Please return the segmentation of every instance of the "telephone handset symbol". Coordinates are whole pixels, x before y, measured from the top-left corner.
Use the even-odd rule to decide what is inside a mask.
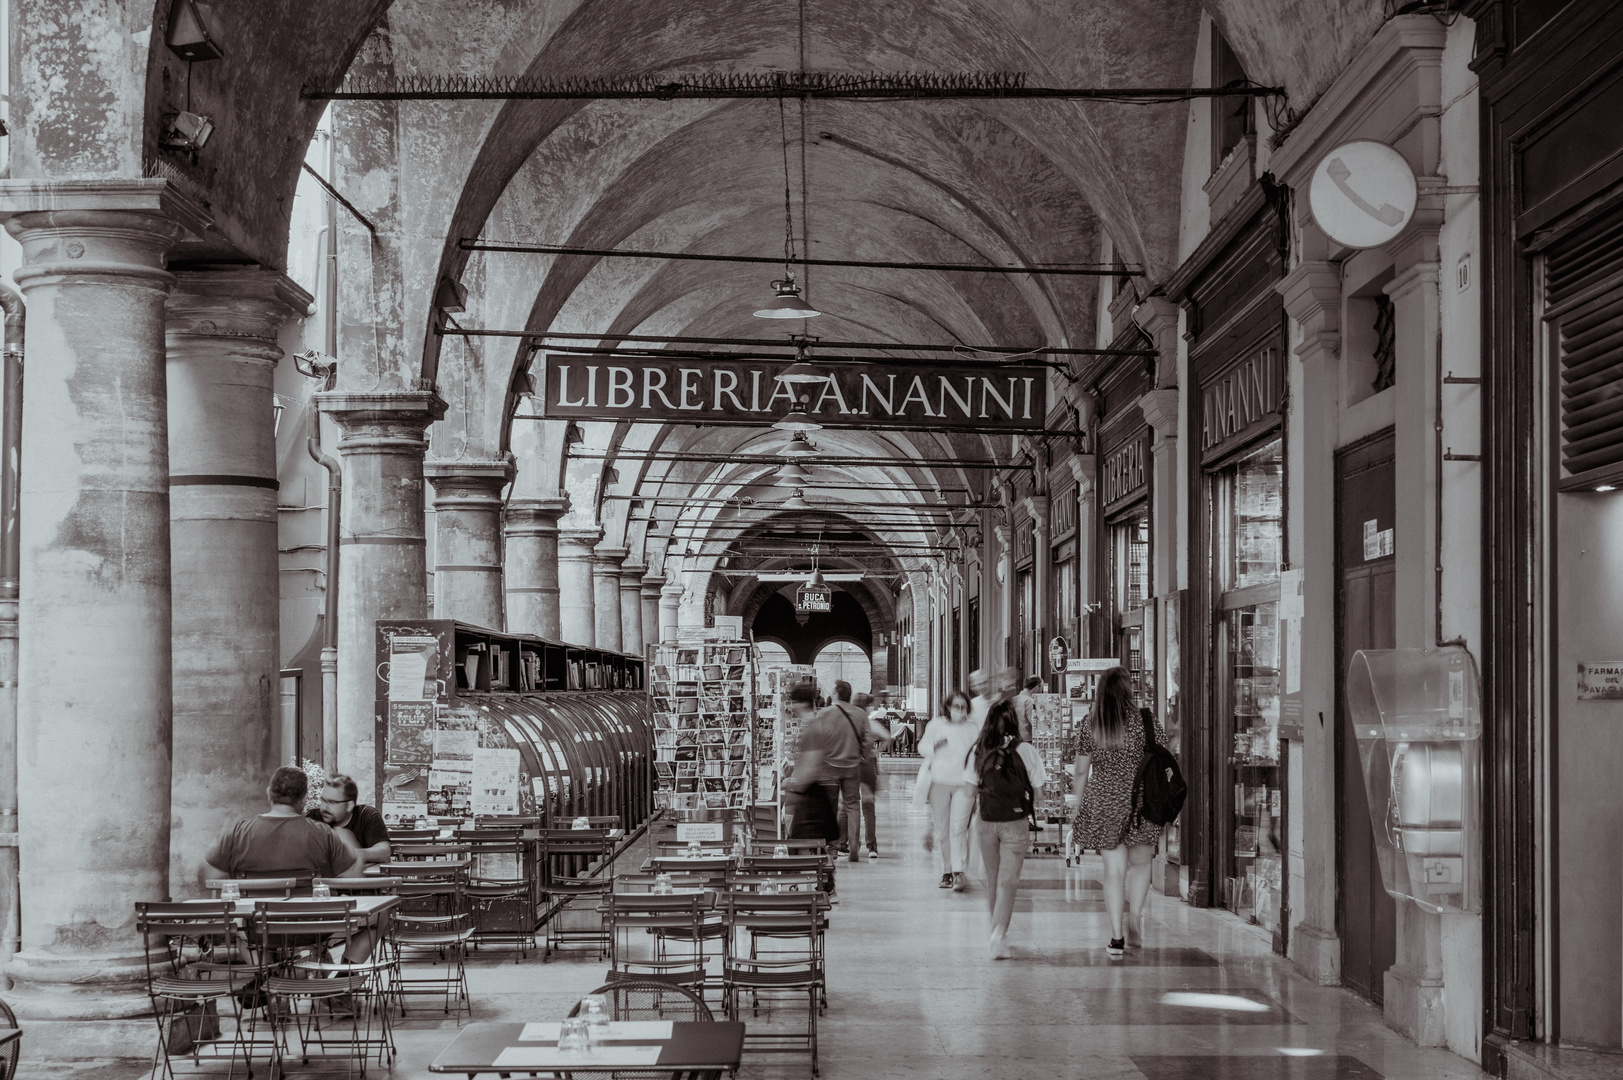
[[[1377,208],[1360,195],[1348,182],[1353,173],[1338,156],[1328,162],[1326,173],[1341,192],[1358,208],[1381,223],[1390,227],[1398,224],[1404,219],[1404,212],[1387,202]]]

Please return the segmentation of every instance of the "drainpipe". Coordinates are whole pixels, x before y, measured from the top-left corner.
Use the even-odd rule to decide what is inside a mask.
[[[20,292],[0,281],[0,307],[4,312],[3,356],[0,360],[0,846],[0,904],[4,912],[0,930],[0,964],[7,964],[20,947],[20,915],[17,789],[18,623],[20,548],[18,521],[25,309]],[[10,977],[0,976],[0,984],[10,989]]]
[[[337,647],[342,487],[340,462],[322,450],[320,411],[312,410],[312,434],[308,442],[309,455],[326,469],[329,477],[327,506],[326,577],[321,663],[322,681],[322,766],[329,774],[337,769],[337,725],[338,721],[337,676],[338,651]],[[332,199],[328,199],[325,233],[326,258],[324,352],[330,359],[337,355],[337,281],[338,261],[336,207]],[[330,388],[334,380],[336,363],[328,373],[325,388]],[[331,163],[331,148],[329,144],[329,167]]]

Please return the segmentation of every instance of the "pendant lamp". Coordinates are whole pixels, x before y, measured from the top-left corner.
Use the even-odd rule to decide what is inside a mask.
[[[796,488],[788,499],[779,504],[779,508],[786,510],[808,511],[814,508],[805,500],[803,492],[800,488]]]
[[[776,470],[774,483],[778,486],[799,487],[812,480],[812,473],[797,462],[792,460]]]
[[[822,426],[810,417],[808,410],[803,402],[796,401],[791,407],[787,414],[772,425],[773,430],[796,432],[805,432],[821,430]]]
[[[776,295],[767,304],[753,313],[755,317],[767,319],[799,319],[815,317],[823,314],[803,300],[792,276],[771,282]]]
[[[816,454],[817,450],[809,441],[804,431],[795,431],[786,446],[778,451],[779,456],[793,459]]]

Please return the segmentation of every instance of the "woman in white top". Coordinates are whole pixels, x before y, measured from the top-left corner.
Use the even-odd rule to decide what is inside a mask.
[[[989,885],[988,906],[991,922],[989,945],[992,959],[1008,959],[1012,954],[1005,941],[1020,881],[1020,876],[1030,844],[1030,825],[1039,793],[1047,777],[1036,747],[1021,739],[1018,714],[1011,703],[1003,700],[992,707],[976,744],[975,756],[978,790],[977,832]]]
[[[977,776],[972,758],[980,726],[970,721],[970,700],[962,691],[954,691],[946,700],[947,716],[932,719],[919,744],[929,778],[928,800],[935,840],[943,871],[937,887],[963,892],[966,886],[964,873],[968,862],[970,824]]]

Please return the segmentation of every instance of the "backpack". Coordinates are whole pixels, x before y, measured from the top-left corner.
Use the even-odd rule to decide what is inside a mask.
[[[1155,741],[1153,717],[1146,708],[1141,713],[1144,728],[1145,750],[1134,781],[1131,804],[1131,821],[1135,826],[1147,822],[1162,826],[1169,824],[1177,818],[1184,804],[1188,790],[1177,761],[1171,753]]]
[[[992,767],[983,772],[978,792],[981,819],[990,822],[1014,821],[1035,816],[1034,794],[1025,765],[1016,752],[1019,739],[993,752]]]

